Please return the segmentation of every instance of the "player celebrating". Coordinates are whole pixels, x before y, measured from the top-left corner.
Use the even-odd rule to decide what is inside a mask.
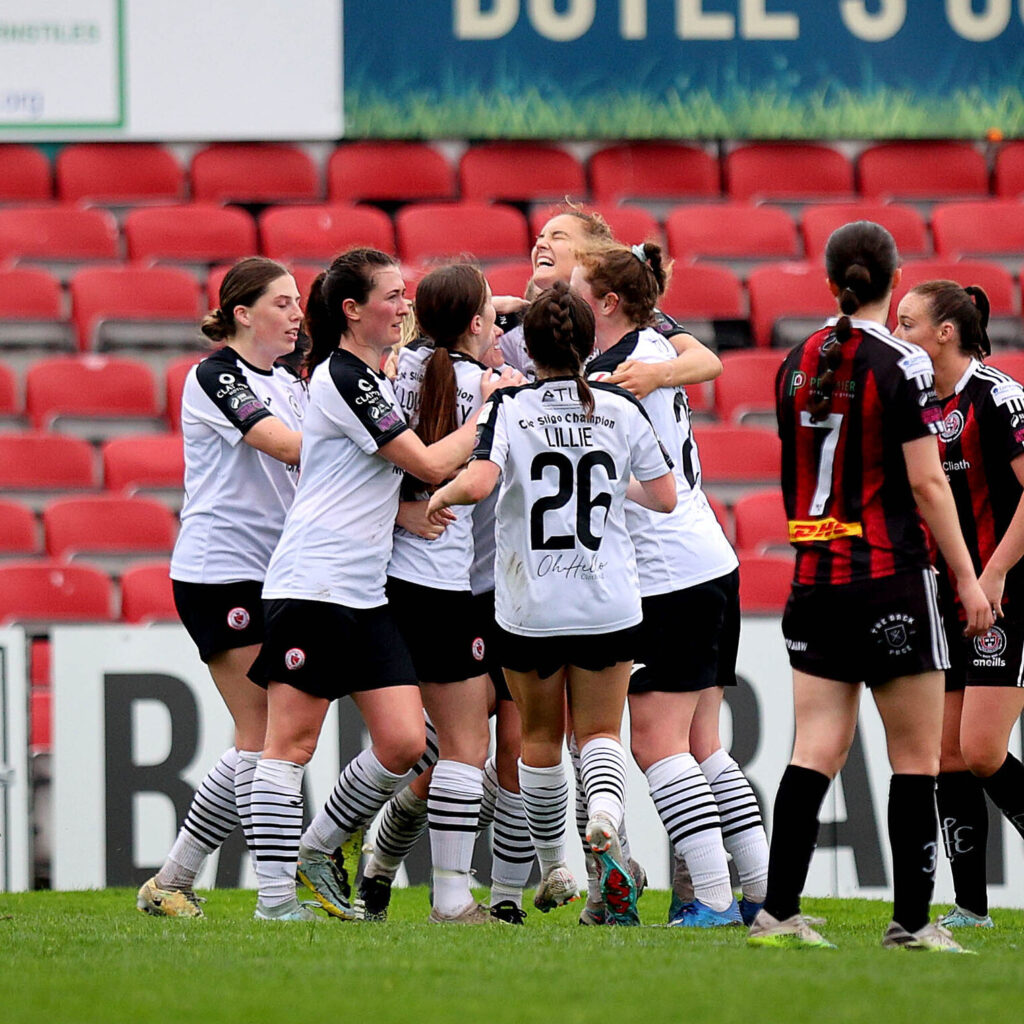
[[[1011,729],[1024,709],[1022,681],[1024,634],[1024,577],[1019,563],[1024,550],[1024,391],[1014,379],[983,363],[991,348],[986,331],[989,306],[984,290],[947,281],[929,281],[911,289],[899,304],[896,336],[920,345],[931,356],[944,417],[939,439],[940,452],[979,581],[1000,621],[981,637],[963,638],[963,611],[947,583],[943,608],[953,667],[947,674],[941,771],[937,791],[942,832],[953,875],[956,904],[939,922],[947,927],[992,927],[986,893],[986,846],[988,822],[985,792],[1020,833],[1024,828],[1024,767],[1007,749]]]
[[[295,374],[275,361],[294,350],[302,317],[299,292],[291,275],[282,265],[260,256],[240,260],[225,275],[219,293],[219,306],[204,317],[201,330],[220,348],[189,371],[183,391],[182,420],[185,460],[185,501],[170,570],[176,607],[235,723],[235,742],[200,784],[178,836],[160,871],[138,890],[137,908],[158,916],[203,917],[192,885],[206,857],[219,847],[240,821],[251,849],[249,794],[266,727],[266,695],[246,677],[265,634],[260,593],[265,572],[295,492],[306,390]]]
[[[378,370],[383,352],[398,341],[408,308],[402,276],[393,258],[377,250],[357,248],[340,255],[312,284],[305,320],[310,338],[310,402],[303,439],[301,481],[265,582],[267,638],[249,676],[268,689],[267,738],[253,781],[253,815],[259,897],[257,919],[307,920],[312,913],[297,903],[295,891],[296,858],[300,878],[332,917],[353,916],[331,853],[372,818],[425,749],[424,721],[415,672],[386,604],[384,585],[398,503],[401,468],[428,482],[440,482],[462,465],[472,446],[473,421],[429,447],[407,428],[389,380]],[[365,721],[373,744],[347,764],[326,804],[302,834],[302,773],[313,752],[330,701],[350,693]],[[344,667],[339,668],[338,651],[344,651]],[[485,394],[495,385],[482,379]]]
[[[697,763],[690,748],[690,734],[698,709],[703,706],[701,733],[719,715],[724,685],[735,685],[735,660],[739,635],[739,577],[737,559],[702,491],[699,461],[683,387],[658,388],[642,400],[645,409],[673,456],[677,504],[670,516],[656,515],[631,501],[626,504],[627,527],[635,545],[644,611],[629,694],[632,752],[649,781],[651,794],[677,854],[690,868],[696,898],[677,908],[669,923],[684,927],[713,927],[752,921],[764,898],[768,847],[755,796],[740,769],[718,742]],[[630,248],[612,243],[581,252],[571,283],[595,312],[598,356],[588,364],[588,375],[599,380],[625,360],[655,364],[676,358],[675,348],[651,326],[657,300],[664,291],[671,268],[664,265],[661,247],[650,242]],[[692,383],[717,377],[722,365],[715,354],[690,337],[687,349]],[[726,850],[733,854],[743,890],[743,903],[737,908],[730,884]]]
[[[992,610],[975,576],[934,440],[942,422],[929,358],[920,348],[895,339],[884,327],[892,290],[899,279],[898,255],[891,234],[875,223],[860,221],[836,229],[826,245],[825,270],[842,312],[789,354],[777,374],[776,399],[782,450],[782,485],[791,539],[797,551],[794,582],[782,624],[793,672],[796,730],[793,755],[776,792],[766,902],[750,928],[750,945],[831,947],[799,913],[799,900],[817,838],[819,809],[829,785],[844,763],[855,730],[862,681],[869,686],[886,730],[892,775],[888,817],[893,866],[894,916],[882,940],[885,947],[961,952],[948,931],[929,923],[937,831],[934,793],[941,735],[943,674],[949,664],[920,510],[954,575],[970,634],[980,635],[992,624]]]
[[[675,507],[675,487],[668,460],[640,404],[624,391],[606,384],[586,384],[581,366],[593,347],[594,319],[589,307],[561,281],[540,295],[525,314],[526,346],[538,370],[537,382],[508,392],[486,405],[471,466],[430,498],[430,513],[443,522],[449,505],[478,503],[503,477],[497,506],[496,615],[501,663],[522,718],[523,738],[519,774],[524,806],[543,874],[534,902],[543,912],[576,898],[576,884],[566,866],[564,823],[569,793],[561,763],[566,690],[580,748],[583,780],[589,803],[588,842],[603,866],[603,888],[612,922],[637,924],[634,883],[624,863],[616,832],[623,812],[625,754],[618,739],[636,627],[642,617],[635,560],[622,509],[627,494],[662,512]]]

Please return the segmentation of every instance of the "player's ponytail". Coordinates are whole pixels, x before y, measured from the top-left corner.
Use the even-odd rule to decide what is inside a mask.
[[[536,365],[543,370],[571,375],[576,380],[579,399],[587,419],[592,416],[595,406],[594,396],[582,373],[583,365],[593,349],[595,330],[594,316],[588,304],[564,282],[556,282],[536,299],[526,311],[523,324],[526,349]]]
[[[982,361],[991,354],[991,343],[987,333],[990,310],[990,304],[986,293],[978,286],[962,287],[952,280],[934,280],[921,283],[911,289],[911,293],[918,295],[923,299],[931,325],[937,327],[946,322],[952,323],[957,332],[960,352]]]
[[[824,361],[825,367],[819,374],[809,396],[807,407],[812,422],[816,423],[826,419],[831,412],[835,375],[843,359],[842,346],[852,335],[852,325],[848,315],[843,315],[838,319],[832,334],[821,348],[821,357]]]
[[[426,275],[417,286],[415,305],[416,317],[425,335],[433,341],[435,350],[427,362],[420,391],[420,401],[416,432],[427,445],[432,444],[457,429],[457,380],[451,353],[467,335],[475,317],[482,313],[487,301],[488,287],[482,272],[471,263],[456,263],[437,268]]]

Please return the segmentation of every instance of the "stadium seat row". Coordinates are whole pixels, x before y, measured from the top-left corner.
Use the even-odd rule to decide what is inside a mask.
[[[190,271],[174,266],[144,267],[131,265],[112,267],[84,267],[71,275],[66,294],[57,278],[41,267],[0,268],[0,349],[14,349],[96,352],[154,348],[202,350],[207,344],[197,328],[202,311],[215,304],[227,265],[216,266],[207,274],[205,290]],[[820,262],[800,261],[766,262],[750,270],[746,282],[729,266],[714,263],[677,261],[661,307],[669,314],[690,324],[695,334],[713,344],[714,323],[697,326],[696,321],[736,321],[732,339],[721,347],[738,347],[753,341],[758,346],[791,345],[795,339],[794,330],[775,331],[780,318],[819,318],[835,310]],[[945,278],[982,286],[989,296],[994,319],[993,338],[997,346],[1021,343],[1019,284],[1003,264],[987,260],[906,260],[895,303],[909,287],[926,279]],[[526,259],[489,265],[486,273],[495,294],[522,294],[531,271]],[[321,265],[289,261],[303,297]],[[419,271],[406,269],[407,293],[413,296]],[[800,335],[807,324],[798,322],[794,329]],[[1018,278],[1024,288],[1024,268]]]
[[[78,264],[85,262],[171,262],[208,266],[257,252],[279,259],[324,262],[349,245],[371,245],[396,254],[405,262],[413,265],[452,254],[470,254],[485,262],[525,258],[552,207],[536,209],[529,218],[509,204],[465,201],[449,203],[417,202],[404,205],[392,218],[378,207],[352,205],[273,206],[261,212],[258,222],[243,208],[204,202],[132,208],[120,226],[110,211],[68,203],[0,208],[0,261]],[[798,223],[791,212],[779,206],[733,201],[674,206],[661,223],[641,207],[595,206],[625,242],[664,238],[674,259],[746,260],[820,258],[831,230],[852,219],[875,219],[889,227],[906,256],[931,255],[927,221],[911,206],[870,202],[829,204],[805,208]],[[931,212],[930,225],[936,254],[943,257],[990,256],[1024,257],[1024,203],[1014,198],[938,203]]]
[[[326,164],[326,197],[334,201],[394,201],[454,199],[532,202],[575,196],[609,203],[625,198],[728,198],[733,199],[849,197],[1018,196],[1024,193],[1024,143],[1011,141],[997,149],[991,170],[986,153],[968,142],[926,141],[867,145],[853,161],[838,148],[814,143],[756,143],[735,146],[721,158],[704,148],[664,142],[628,143],[598,149],[584,162],[561,146],[535,143],[482,143],[470,146],[453,166],[442,151],[426,143],[358,142],[343,144],[332,152]],[[218,144],[201,149],[192,157],[187,174],[170,149],[154,144],[75,144],[62,147],[53,166],[40,150],[29,145],[0,144],[0,202],[60,199],[124,204],[142,201],[177,201],[189,196],[200,201],[256,203],[323,200],[325,189],[319,165],[302,147],[278,144]]]

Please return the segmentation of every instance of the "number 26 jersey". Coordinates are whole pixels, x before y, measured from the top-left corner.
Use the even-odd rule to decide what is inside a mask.
[[[492,461],[503,471],[496,511],[495,616],[499,625],[509,632],[530,636],[605,633],[627,628],[641,622],[640,593],[634,551],[625,523],[624,501],[631,474],[641,481],[667,474],[673,466],[639,401],[620,388],[602,383],[591,384],[596,409],[588,419],[579,401],[576,381],[564,376],[496,392],[480,412],[474,458]]]

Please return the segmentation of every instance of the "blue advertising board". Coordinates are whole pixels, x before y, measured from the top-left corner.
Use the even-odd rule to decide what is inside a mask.
[[[1010,137],[1024,134],[1024,0],[422,0],[350,0],[344,7],[344,64],[346,135],[353,137],[765,138]]]

